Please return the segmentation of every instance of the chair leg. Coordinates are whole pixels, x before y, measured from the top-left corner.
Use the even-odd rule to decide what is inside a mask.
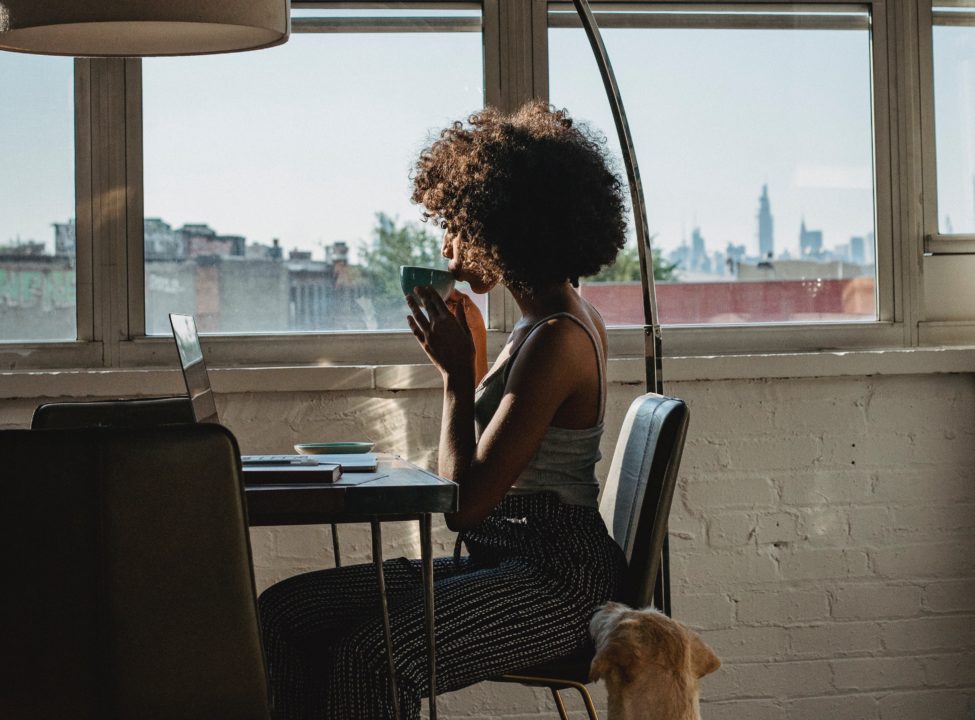
[[[579,692],[585,704],[588,715],[591,720],[599,720],[596,709],[590,694],[584,685],[579,684],[575,686]]]
[[[555,704],[559,714],[560,720],[569,720],[567,713],[558,689],[554,687],[550,687]]]
[[[335,567],[341,567],[341,561],[339,541],[337,525],[333,523],[331,526],[331,530],[334,561]]]

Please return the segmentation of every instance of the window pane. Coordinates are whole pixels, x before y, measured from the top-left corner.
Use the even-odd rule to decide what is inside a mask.
[[[73,60],[8,53],[0,53],[0,189],[0,342],[73,340],[77,338],[75,275],[74,123]]]
[[[482,47],[478,12],[466,12],[464,27],[475,31],[413,31],[361,32],[335,32],[335,26],[294,33],[287,44],[264,51],[222,56],[145,60],[143,66],[147,333],[169,333],[168,312],[191,312],[204,332],[404,330],[406,310],[397,272],[400,264],[446,266],[440,254],[441,231],[421,221],[420,208],[410,203],[410,172],[419,152],[439,129],[483,106]],[[344,11],[367,20],[398,20],[389,12]],[[335,21],[336,12],[301,12],[301,20]]]
[[[964,7],[934,8],[933,44],[938,216],[939,232],[946,234],[975,234],[975,1]]]
[[[604,19],[603,35],[619,83],[638,155],[656,257],[657,297],[663,324],[715,324],[876,320],[875,232],[870,19],[861,11],[834,13],[732,13],[710,8],[690,14],[672,10],[631,12]],[[550,99],[608,136],[610,149],[618,155],[619,144],[603,87],[585,33],[550,13]],[[643,324],[636,246],[632,238],[614,267],[583,283],[582,290],[612,324]]]

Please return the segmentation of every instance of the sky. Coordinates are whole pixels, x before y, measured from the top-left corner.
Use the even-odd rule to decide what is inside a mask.
[[[45,242],[53,251],[53,222],[65,222],[74,215],[74,101],[73,60],[68,58],[38,56],[0,52],[0,245],[18,238]]]
[[[375,212],[383,211],[406,221],[419,220],[420,210],[410,202],[410,170],[418,154],[440,128],[483,105],[481,42],[479,34],[294,34],[286,46],[224,56],[144,60],[145,213],[173,224],[207,223],[219,233],[309,250],[320,258],[322,246],[342,239],[354,248],[370,237]],[[823,231],[826,248],[873,231],[872,145],[869,35],[862,31],[606,30],[604,35],[621,87],[640,160],[652,231],[663,250],[675,248],[698,225],[712,252],[732,242],[757,251],[756,216],[762,185],[768,183],[777,249],[797,254],[799,222]],[[0,53],[0,244],[16,237],[52,242],[51,224],[73,217],[72,62],[64,59]],[[975,32],[968,28],[935,45],[939,90],[939,133],[958,139],[957,150],[947,140],[939,146],[939,182],[955,231],[975,231],[975,188],[957,180],[975,172],[973,157]],[[607,135],[611,151],[619,147],[597,70],[582,29],[553,29],[550,34],[551,101]]]
[[[797,256],[800,223],[823,231],[826,248],[873,231],[873,204],[869,37],[865,31],[777,30],[608,29],[603,34],[623,98],[640,164],[650,227],[660,248],[674,248],[698,226],[710,250],[724,250],[728,243],[744,244],[749,252],[757,253],[757,213],[763,184],[768,184],[777,254],[786,249]],[[561,29],[550,31],[550,90],[553,103],[596,109],[589,116],[596,128],[610,128],[611,144],[618,145],[608,105],[593,102],[602,85],[581,30]]]
[[[975,27],[936,27],[934,32],[935,105],[937,148],[937,170],[939,194],[939,228],[941,232],[950,232],[975,234]]]

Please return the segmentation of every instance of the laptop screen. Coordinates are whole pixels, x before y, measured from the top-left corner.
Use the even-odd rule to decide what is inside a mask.
[[[194,416],[197,422],[218,423],[219,420],[195,322],[192,316],[173,314],[169,314],[183,375],[191,403]]]

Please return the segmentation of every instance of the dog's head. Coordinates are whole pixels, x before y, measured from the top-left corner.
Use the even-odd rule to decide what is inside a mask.
[[[673,720],[698,717],[698,680],[720,668],[720,660],[696,633],[685,626],[652,609],[634,610],[618,603],[610,602],[603,606],[592,619],[589,627],[597,650],[590,669],[591,680],[605,680],[610,694],[610,715],[622,718],[655,718]]]

